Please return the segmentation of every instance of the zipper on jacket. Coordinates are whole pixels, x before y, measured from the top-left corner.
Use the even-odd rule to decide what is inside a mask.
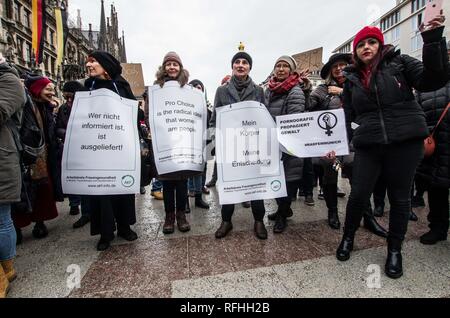
[[[379,98],[378,88],[376,82],[375,83],[375,91],[377,102],[379,109],[379,114],[381,125],[383,135],[385,143],[386,144],[388,144],[388,138],[386,130],[385,122],[383,116],[381,105]]]

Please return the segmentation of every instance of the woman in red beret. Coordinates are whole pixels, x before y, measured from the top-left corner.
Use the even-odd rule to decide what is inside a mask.
[[[54,219],[58,216],[56,201],[63,201],[62,193],[56,188],[57,168],[57,149],[56,138],[54,132],[55,122],[53,114],[54,109],[57,105],[54,100],[55,94],[55,85],[46,77],[36,76],[38,77],[30,77],[24,82],[32,99],[32,106],[38,123],[44,134],[45,142],[45,149],[38,157],[36,163],[30,166],[30,172],[32,181],[35,200],[33,203],[33,212],[30,214],[13,214],[14,223],[21,237],[20,229],[30,225],[33,221],[35,224],[32,233],[35,238],[41,239],[47,237],[48,230],[44,222]]]
[[[391,207],[388,240],[388,252],[385,270],[387,276],[394,279],[399,278],[403,275],[401,248],[406,235],[411,208],[410,194],[416,169],[424,155],[424,140],[429,133],[423,110],[416,101],[412,88],[422,91],[436,90],[445,85],[448,79],[448,60],[445,40],[442,36],[444,28],[444,16],[438,16],[428,24],[426,30],[422,27],[422,36],[424,41],[423,54],[423,63],[407,55],[402,55],[391,45],[385,45],[382,31],[375,27],[365,27],[355,37],[353,51],[354,65],[345,69],[346,81],[343,94],[343,101],[349,137],[355,149],[352,189],[347,208],[343,239],[336,253],[338,261],[348,261],[353,247],[354,237],[378,177],[382,176],[386,182]]]

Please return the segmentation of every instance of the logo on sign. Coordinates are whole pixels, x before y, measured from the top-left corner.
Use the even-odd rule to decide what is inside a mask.
[[[318,123],[319,127],[325,130],[327,135],[331,137],[333,133],[332,129],[334,129],[338,123],[338,119],[336,115],[332,113],[328,112],[326,112],[319,116],[318,121]]]
[[[135,179],[132,176],[128,175],[123,177],[122,178],[122,185],[127,188],[128,188],[132,187],[135,183]]]
[[[271,189],[275,192],[277,192],[281,190],[281,186],[282,186],[280,181],[276,180],[272,182],[271,185]]]

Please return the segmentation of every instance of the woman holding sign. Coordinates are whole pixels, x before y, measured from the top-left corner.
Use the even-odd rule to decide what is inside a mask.
[[[276,61],[273,72],[273,76],[270,81],[266,93],[267,107],[273,118],[280,116],[305,112],[305,96],[300,86],[300,75],[296,72],[297,64],[295,60],[289,56],[282,56]],[[287,218],[292,216],[291,204],[292,202],[291,197],[295,197],[298,188],[298,184],[303,176],[303,159],[302,159],[283,153],[282,159],[284,167],[287,186],[288,196],[284,198],[277,199],[278,209],[274,216],[268,216],[271,220],[275,215],[275,224],[273,230],[274,233],[283,233],[287,226]]]
[[[128,241],[134,241],[138,238],[136,233],[130,229],[130,225],[136,224],[135,203],[135,195],[106,195],[102,196],[89,196],[89,200],[91,212],[91,235],[102,235],[97,245],[98,251],[103,251],[109,248],[111,242],[114,238],[114,232],[117,224],[118,236]],[[118,94],[122,97],[135,100],[129,84],[121,75],[122,69],[120,62],[109,53],[100,51],[95,51],[88,56],[87,68],[90,76],[85,82],[85,87],[90,90],[102,89],[102,88],[110,90]]]
[[[351,54],[346,54],[338,53],[331,56],[329,60],[324,66],[321,71],[321,77],[325,80],[325,84],[320,85],[312,92],[311,97],[310,111],[322,111],[339,109],[343,107],[343,89],[345,81],[343,70],[352,62],[352,58]],[[330,227],[334,229],[340,229],[340,223],[338,213],[338,172],[333,167],[336,158],[330,153],[319,161],[324,173],[323,178],[323,194],[328,210],[328,222]],[[364,211],[364,227],[375,234],[383,237],[387,237],[387,232],[376,221],[369,204],[368,204]]]
[[[226,106],[244,101],[256,101],[265,104],[264,90],[256,84],[255,84],[249,75],[253,61],[250,55],[246,52],[240,51],[233,57],[231,62],[233,74],[230,80],[227,84],[220,87],[216,90],[215,107],[211,121],[211,127],[215,127],[216,121],[216,109],[220,107]],[[263,221],[265,214],[264,200],[250,202],[255,222],[254,229],[255,233],[258,238],[263,240],[267,239],[268,234]],[[226,237],[233,227],[231,220],[234,212],[235,205],[222,205],[222,221],[221,225],[214,235],[219,239]]]
[[[445,85],[448,79],[448,60],[445,41],[442,37],[444,28],[443,24],[445,17],[438,16],[428,24],[428,30],[421,29],[424,42],[423,53],[423,63],[407,55],[402,55],[391,45],[384,45],[384,37],[380,29],[375,27],[364,27],[355,37],[353,50],[355,64],[345,69],[347,79],[344,89],[344,107],[346,114],[348,132],[355,149],[352,189],[347,208],[344,235],[336,254],[338,260],[347,262],[353,249],[354,237],[377,180],[381,174],[385,179],[391,207],[388,240],[388,252],[385,270],[387,276],[394,279],[402,277],[403,273],[401,249],[407,230],[411,208],[411,200],[410,195],[416,169],[424,155],[424,140],[429,133],[423,110],[415,99],[412,88],[422,91],[435,90]]]
[[[188,179],[190,176],[186,175],[182,172],[167,176],[161,176],[157,178],[163,182],[164,204],[166,216],[163,231],[164,234],[172,234],[175,230],[175,219],[180,232],[188,232],[191,228],[186,218],[186,209],[188,201]],[[155,85],[160,85],[162,88],[167,81],[177,81],[182,88],[188,83],[189,73],[183,68],[183,64],[177,53],[173,52],[168,52],[165,57],[156,75]]]

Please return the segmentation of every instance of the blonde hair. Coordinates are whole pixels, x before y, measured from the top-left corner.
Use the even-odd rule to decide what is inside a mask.
[[[157,73],[156,74],[156,80],[153,85],[160,85],[160,87],[163,87],[165,82],[167,81],[168,75],[165,69],[165,65],[161,65],[158,69]],[[180,86],[183,87],[188,83],[189,79],[189,72],[186,70],[180,65],[180,72],[178,76],[175,80],[179,82]]]

